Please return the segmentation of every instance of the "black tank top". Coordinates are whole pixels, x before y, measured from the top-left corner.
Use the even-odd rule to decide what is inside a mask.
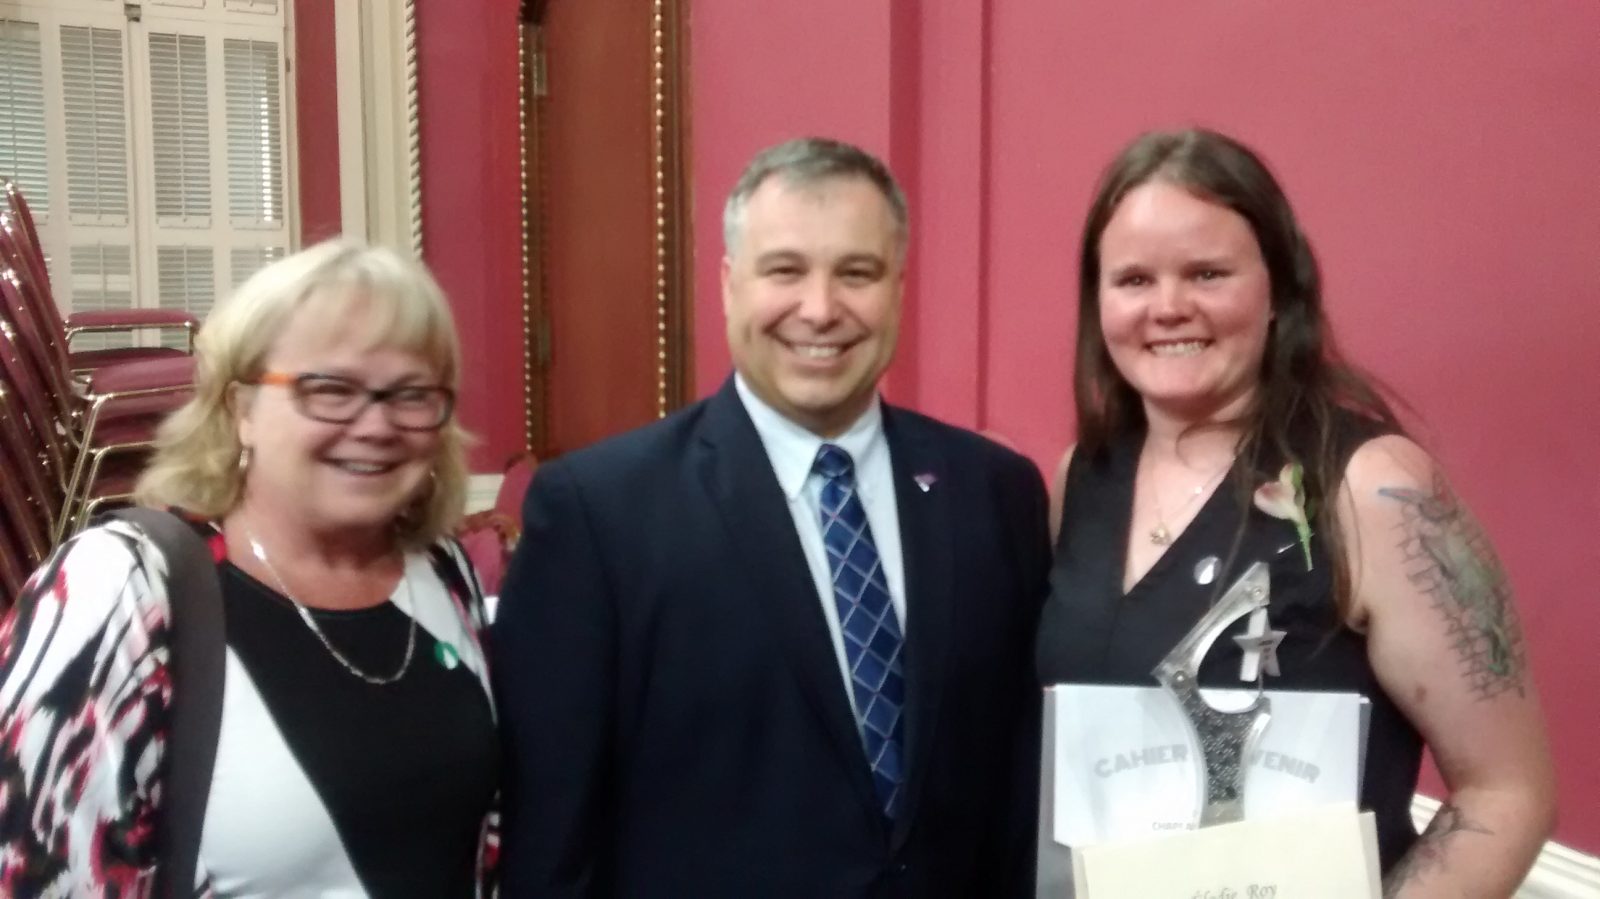
[[[1282,676],[1267,679],[1270,689],[1356,692],[1371,700],[1371,717],[1360,803],[1374,812],[1382,868],[1386,873],[1418,838],[1409,813],[1423,752],[1421,736],[1382,690],[1368,662],[1365,637],[1340,624],[1332,597],[1332,563],[1320,538],[1312,536],[1312,569],[1308,572],[1293,525],[1249,506],[1248,491],[1276,475],[1277,465],[1268,463],[1252,474],[1241,461],[1147,573],[1124,595],[1122,590],[1135,475],[1143,434],[1134,434],[1093,457],[1077,452],[1069,465],[1049,599],[1043,611],[1037,647],[1037,669],[1041,682],[1157,686],[1152,670],[1202,616],[1219,590],[1231,584],[1255,561],[1268,561],[1271,570],[1270,619],[1274,628],[1288,632],[1277,652]],[[1214,643],[1201,668],[1201,685],[1237,688],[1242,649],[1230,637],[1244,630],[1242,620]],[[1347,423],[1342,465],[1359,443],[1377,432],[1352,420]],[[1197,582],[1196,567],[1210,556],[1225,565],[1206,586]]]

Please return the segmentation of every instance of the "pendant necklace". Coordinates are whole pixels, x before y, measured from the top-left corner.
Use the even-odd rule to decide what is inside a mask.
[[[383,686],[395,683],[403,677],[411,665],[416,644],[418,624],[415,615],[401,608],[410,619],[407,643],[403,659],[392,675],[383,676],[370,674],[362,670],[340,653],[316,623],[309,609],[292,594],[281,576],[271,562],[264,548],[246,525],[244,531],[252,553],[262,564],[272,577],[282,595],[289,599],[307,628],[314,634],[334,660],[350,673],[368,684]],[[401,583],[409,604],[412,598],[409,575],[404,569],[404,560]]]
[[[1148,533],[1149,540],[1155,545],[1165,547],[1171,545],[1176,537],[1166,524],[1159,495],[1153,490],[1151,496],[1157,520],[1156,524]],[[1185,500],[1175,511],[1175,516],[1181,516],[1200,496],[1204,495],[1209,487],[1224,476],[1233,466],[1233,458],[1230,458],[1229,463],[1189,491]]]

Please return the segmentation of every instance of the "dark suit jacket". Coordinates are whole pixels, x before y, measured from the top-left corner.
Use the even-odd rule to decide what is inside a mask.
[[[503,886],[511,897],[1031,897],[1037,809],[1040,692],[1032,673],[1032,646],[1049,567],[1045,489],[1031,462],[978,436],[902,409],[883,409],[898,502],[907,598],[906,792],[902,814],[890,827],[882,816],[816,589],[776,475],[730,380],[717,395],[654,424],[541,466],[524,502],[525,531],[508,572],[492,637],[491,656],[506,754]],[[933,475],[931,489],[920,490],[915,475]]]

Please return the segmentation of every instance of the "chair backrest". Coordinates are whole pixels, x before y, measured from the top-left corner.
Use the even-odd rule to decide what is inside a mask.
[[[15,218],[33,247],[38,248],[42,246],[31,210],[19,188],[10,179],[0,179],[0,192],[3,196],[6,211]]]
[[[0,263],[12,267],[18,279],[27,291],[30,301],[42,304],[37,311],[42,322],[49,326],[52,338],[59,338],[65,344],[65,321],[54,300],[43,259],[26,246],[26,239],[22,237],[15,223],[0,211]]]
[[[538,459],[530,453],[512,459],[505,470],[493,508],[476,512],[466,517],[458,528],[457,534],[478,576],[486,595],[497,595],[510,555],[520,534],[521,503],[538,465]]]
[[[9,318],[13,332],[11,336],[24,360],[33,367],[47,397],[63,419],[71,422],[77,407],[77,400],[66,358],[50,345],[44,330],[47,326],[40,322],[33,306],[26,297],[24,288],[14,269],[0,265],[0,315]]]
[[[70,454],[66,432],[71,423],[62,417],[59,404],[51,400],[46,386],[29,358],[21,336],[0,303],[0,374],[11,393],[13,405],[20,411],[20,421],[32,434],[31,444],[37,448],[50,474],[49,481],[60,489],[65,489],[69,473],[68,462]],[[5,292],[5,272],[0,270],[0,294]]]
[[[0,511],[4,511],[14,537],[25,557],[26,567],[32,567],[41,563],[50,548],[54,522],[52,513],[46,504],[50,502],[51,494],[43,477],[38,452],[31,435],[23,426],[22,413],[4,382],[0,379],[0,469],[7,475],[0,478]]]
[[[24,561],[25,554],[19,541],[12,535],[10,522],[0,518],[0,618],[7,614],[24,587],[30,568]]]
[[[495,510],[511,517],[513,521],[520,521],[523,499],[539,464],[536,456],[531,453],[526,453],[512,460],[505,470],[494,504]]]
[[[48,275],[42,242],[39,236],[30,208],[21,192],[14,183],[8,180],[0,179],[0,192],[4,198],[4,211],[8,212],[16,221],[24,245],[22,249],[27,253],[30,264],[35,270],[33,274],[39,280],[45,283],[48,290]]]
[[[17,300],[26,310],[27,317],[37,331],[37,339],[43,351],[52,357],[51,365],[60,369],[66,381],[70,381],[70,362],[64,321],[50,291],[42,256],[36,247],[29,249],[25,230],[12,218],[0,210],[0,267],[10,267],[12,281],[17,289]]]

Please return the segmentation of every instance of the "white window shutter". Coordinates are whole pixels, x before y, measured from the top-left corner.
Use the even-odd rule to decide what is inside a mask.
[[[55,181],[53,193],[58,214],[40,231],[46,249],[53,257],[51,280],[54,296],[63,313],[124,309],[136,304],[139,266],[132,211],[133,183],[129,102],[127,23],[120,15],[78,15],[63,11],[45,20],[55,40],[46,42],[44,56],[48,80],[46,122],[57,130],[49,143]],[[73,349],[128,345],[128,335],[86,334],[73,341]]]
[[[216,295],[215,250],[209,245],[179,245],[157,247],[157,277],[160,308],[192,313],[203,319],[210,312]],[[175,346],[187,346],[187,336],[175,331],[163,334],[163,344]]]
[[[129,186],[126,105],[127,95],[124,76],[123,32],[107,28],[62,25],[60,29],[61,79],[65,124],[68,209],[74,224],[127,224],[129,214]]]
[[[48,220],[50,201],[45,124],[44,83],[41,62],[41,28],[37,22],[0,18],[0,177],[14,181],[26,196],[36,219]]]
[[[279,0],[225,0],[225,8],[230,11],[261,15],[276,16],[279,11]]]
[[[222,42],[222,79],[225,96],[227,191],[224,227],[217,229],[228,252],[221,292],[232,291],[264,265],[287,254],[291,238],[288,206],[286,107],[285,65],[282,32],[254,25],[230,25]]]
[[[56,299],[64,313],[138,306],[183,309],[203,316],[219,298],[266,262],[288,253],[294,207],[288,76],[285,69],[286,5],[280,0],[135,0],[143,15],[129,19],[123,0],[0,0],[0,173],[21,183],[38,221]],[[74,349],[127,343],[123,335],[85,333],[73,342]],[[158,338],[154,331],[133,338],[146,343]]]
[[[279,45],[274,42],[229,38],[224,41],[224,77],[226,98],[229,213],[232,226],[277,228],[285,224],[284,193],[284,161],[279,71],[283,63]]]
[[[286,254],[285,248],[280,246],[250,246],[233,248],[230,254],[230,289],[236,289],[253,274],[269,262],[283,258]]]
[[[74,310],[79,311],[100,311],[130,309],[134,304],[133,254],[129,246],[88,243],[71,245],[68,255],[69,285]],[[93,349],[130,345],[129,335],[121,333],[85,333],[72,341],[72,350]]]
[[[159,225],[169,227],[209,227],[211,219],[211,155],[206,52],[207,39],[204,35],[152,31],[148,36],[148,56],[154,173],[155,213]]]

